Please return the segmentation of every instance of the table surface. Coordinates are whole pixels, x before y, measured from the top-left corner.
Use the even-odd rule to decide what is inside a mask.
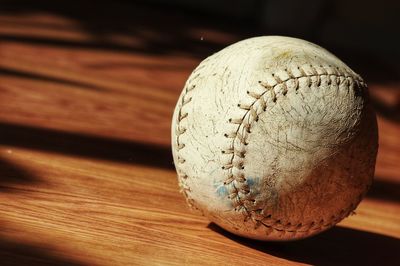
[[[46,8],[6,6],[0,13],[0,252],[2,265],[156,265],[208,264],[307,265],[393,265],[400,262],[400,237],[400,84],[393,78],[367,80],[377,110],[380,136],[380,144],[374,185],[354,214],[330,230],[310,239],[286,243],[275,243],[247,240],[226,232],[203,217],[189,211],[179,190],[170,150],[170,122],[173,109],[183,84],[193,68],[208,54],[246,36],[210,24],[204,25],[188,19],[184,14],[170,10],[172,15],[162,23],[153,23],[149,18],[163,15],[163,10],[148,9],[145,5],[137,5],[134,14],[120,14],[130,25],[120,23],[112,26],[95,16],[88,16],[55,8]],[[111,6],[109,20],[118,16]]]

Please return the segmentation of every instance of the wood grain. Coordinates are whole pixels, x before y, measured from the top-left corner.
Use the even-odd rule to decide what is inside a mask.
[[[102,18],[71,15],[79,8],[73,5],[64,11],[51,5],[47,8],[11,4],[3,6],[0,16],[0,245],[1,265],[276,265],[393,265],[399,262],[400,234],[400,118],[400,83],[375,80],[370,83],[371,96],[379,115],[380,146],[376,172],[376,181],[371,191],[353,215],[328,232],[306,240],[287,243],[273,243],[253,241],[234,236],[187,209],[183,198],[179,193],[170,150],[170,120],[175,102],[188,75],[203,57],[246,35],[197,23],[196,18],[189,20],[178,12],[170,9],[171,25],[177,25],[177,29],[169,30],[147,19],[164,13],[139,4],[131,11],[138,16],[123,13],[121,21],[142,27],[112,28],[105,32],[96,31],[96,26],[102,27]],[[110,7],[111,19],[116,17],[124,6]],[[200,36],[204,36],[210,40],[201,41]],[[83,13],[91,8],[83,7]]]

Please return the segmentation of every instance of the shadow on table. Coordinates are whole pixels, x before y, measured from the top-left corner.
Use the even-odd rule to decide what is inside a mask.
[[[242,238],[226,231],[213,223],[210,223],[208,227],[212,230],[238,243],[271,255],[292,261],[316,265],[396,265],[400,260],[400,239],[369,232],[337,226],[325,232],[311,238],[303,240],[291,242],[266,242]]]
[[[64,257],[52,251],[49,247],[37,246],[10,239],[7,237],[0,235],[0,265],[5,266],[12,265],[17,266],[21,265],[22,266],[28,265],[32,266],[39,265],[72,265],[70,266],[86,265],[75,260]],[[16,185],[28,185],[40,182],[39,177],[27,170],[15,164],[4,158],[0,158],[0,193],[13,193],[18,192],[19,189],[14,186]],[[0,221],[1,232],[4,232],[4,226],[2,226]],[[2,204],[7,204],[7,202],[3,202]],[[10,154],[13,150],[9,150]]]
[[[25,79],[37,81],[51,82],[58,83],[64,85],[69,85],[69,88],[73,88],[90,90],[103,91],[107,91],[107,88],[102,87],[95,84],[89,84],[86,82],[71,80],[45,75],[40,74],[32,72],[12,69],[8,69],[0,66],[0,76],[10,76],[21,79]]]
[[[382,179],[384,178],[375,177],[375,179],[371,188],[368,192],[366,196],[366,197],[371,198],[388,201],[396,202],[400,202],[400,183],[398,182],[390,181]]]
[[[39,12],[51,13],[71,20],[81,29],[90,34],[90,40],[77,40],[65,38],[49,38],[45,36],[0,34],[0,39],[12,40],[27,43],[45,44],[56,46],[66,46],[70,48],[84,48],[146,53],[163,55],[168,54],[189,54],[203,57],[224,47],[219,38],[212,34],[202,37],[205,28],[213,27],[219,30],[224,30],[232,34],[240,31],[243,35],[244,30],[243,21],[238,21],[232,18],[200,13],[192,8],[177,7],[166,3],[150,3],[139,1],[85,1],[76,5],[70,1],[33,1],[19,0],[17,1],[5,1],[2,6],[1,14],[29,14]],[[61,32],[67,32],[71,29],[61,25],[56,25],[49,23],[35,22],[32,26],[48,30],[57,30]],[[250,21],[245,21],[247,27]],[[234,23],[234,27],[229,26]]]
[[[0,158],[0,192],[11,189],[12,188],[8,185],[17,184],[30,184],[34,183],[38,181],[38,177],[28,171],[1,157]]]
[[[391,98],[395,100],[396,104],[391,104],[387,103],[378,97],[373,95],[371,96],[372,104],[376,111],[376,113],[392,122],[400,123],[400,94],[394,91],[390,92],[386,92],[391,94]]]
[[[37,247],[23,243],[21,243],[0,238],[0,249],[1,265],[4,266],[23,266],[27,265],[31,266],[40,265],[62,265],[79,266],[88,265],[78,261],[60,256],[54,252],[48,250],[44,247]]]
[[[62,131],[30,126],[20,125],[4,122],[0,122],[0,144],[12,146],[59,153],[85,157],[94,158],[125,163],[131,163],[147,165],[160,168],[173,169],[173,163],[171,150],[169,146],[165,146],[142,143],[133,141],[109,138]]]
[[[167,169],[173,169],[173,163],[172,154],[169,146],[154,145],[125,140],[86,135],[78,133],[66,132],[57,130],[0,122],[0,144],[37,150],[54,152],[62,154],[79,156],[119,162],[124,163],[132,163]],[[382,180],[382,178],[376,178],[372,187],[367,196],[367,197],[390,201],[399,201],[400,187],[398,183]],[[32,182],[37,179],[32,174],[22,170],[17,166],[4,161],[0,161],[0,184],[12,182]]]

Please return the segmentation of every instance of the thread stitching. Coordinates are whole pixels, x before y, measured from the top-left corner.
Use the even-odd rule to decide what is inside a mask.
[[[180,193],[184,194],[187,204],[191,207],[200,211],[201,211],[196,205],[194,200],[189,194],[191,191],[190,187],[187,184],[188,175],[184,172],[180,166],[186,162],[180,151],[185,148],[186,144],[182,142],[181,137],[183,135],[187,132],[187,128],[183,126],[181,122],[187,118],[189,114],[183,111],[183,107],[188,105],[192,100],[192,96],[189,94],[195,89],[196,85],[191,83],[195,80],[201,75],[197,72],[205,66],[204,64],[195,69],[192,74],[192,76],[186,83],[184,88],[184,92],[180,100],[180,106],[178,112],[176,124],[176,145],[175,147],[177,156],[177,160],[178,164],[176,168],[178,169]]]
[[[294,90],[299,90],[299,79],[306,78],[307,87],[311,86],[313,77],[318,87],[321,85],[321,77],[327,76],[327,85],[331,85],[334,81],[338,87],[343,84],[348,87],[353,83],[357,83],[358,87],[365,87],[365,84],[360,77],[355,77],[344,69],[334,68],[330,65],[326,66],[319,65],[320,73],[314,65],[309,65],[312,74],[307,74],[303,66],[296,69],[302,74],[296,78],[287,68],[283,70],[289,78],[281,80],[275,72],[271,74],[275,82],[273,85],[267,82],[259,81],[260,86],[265,89],[261,94],[247,90],[247,94],[255,100],[249,105],[239,103],[237,106],[246,112],[241,118],[232,118],[228,120],[229,123],[237,125],[237,130],[223,135],[232,139],[230,147],[222,151],[223,154],[229,154],[232,158],[221,168],[227,171],[227,179],[223,182],[229,192],[228,198],[232,201],[235,211],[240,211],[245,215],[244,220],[252,219],[255,223],[255,227],[262,225],[268,228],[271,232],[274,230],[281,234],[288,233],[304,233],[332,226],[345,217],[348,216],[362,198],[363,194],[359,196],[357,204],[353,203],[347,208],[341,210],[339,214],[333,216],[327,221],[321,220],[317,222],[314,221],[309,224],[302,225],[302,223],[294,225],[290,223],[283,224],[280,219],[275,219],[268,215],[263,214],[262,209],[250,210],[252,205],[256,203],[255,199],[251,197],[250,188],[247,183],[244,174],[244,161],[246,154],[247,138],[251,131],[251,127],[253,123],[258,121],[259,115],[266,111],[268,99],[264,99],[268,92],[273,103],[277,101],[279,97],[285,97],[289,89],[287,84],[290,80],[294,82]],[[279,95],[275,90],[280,84],[282,88]],[[255,104],[259,104],[260,108],[255,108]],[[239,142],[239,146],[234,144]]]

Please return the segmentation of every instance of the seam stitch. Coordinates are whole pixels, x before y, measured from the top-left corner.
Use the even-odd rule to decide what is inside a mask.
[[[188,113],[183,113],[182,108],[190,102],[192,98],[191,97],[187,98],[188,93],[196,87],[194,85],[190,87],[188,85],[185,87],[185,91],[182,96],[180,106],[177,117],[176,130],[176,151],[178,164],[184,164],[186,161],[182,156],[180,152],[181,149],[185,148],[185,144],[181,141],[181,137],[188,129],[182,126],[181,121],[188,117]],[[188,193],[191,192],[190,187],[186,185],[186,180],[188,176],[179,166],[178,176],[179,174],[179,184],[181,191],[185,196],[188,205],[195,208],[194,200],[190,197]]]
[[[177,156],[178,165],[176,165],[177,170],[179,177],[179,183],[180,191],[185,197],[186,201],[189,206],[193,208],[201,211],[196,205],[194,200],[189,194],[191,191],[190,187],[188,186],[186,182],[189,176],[185,173],[179,165],[184,164],[187,161],[181,156],[180,150],[185,149],[185,143],[182,142],[180,137],[187,132],[187,128],[183,127],[181,123],[183,120],[187,119],[189,113],[183,112],[182,108],[192,101],[192,97],[187,97],[190,92],[194,90],[196,86],[195,84],[191,85],[192,81],[196,79],[200,76],[200,73],[196,73],[201,69],[205,67],[205,65],[201,65],[194,70],[191,78],[187,81],[185,85],[184,92],[182,95],[180,102],[180,106],[178,112],[176,124],[176,144],[175,148]]]
[[[306,233],[310,231],[317,230],[332,226],[345,217],[358,205],[353,203],[347,208],[341,210],[339,214],[333,216],[327,221],[322,220],[318,222],[313,221],[309,224],[303,225],[302,223],[295,225],[288,223],[283,225],[279,219],[271,218],[271,215],[264,215],[262,209],[248,211],[256,203],[255,199],[251,197],[250,188],[247,183],[243,171],[245,167],[244,162],[246,152],[244,147],[248,145],[247,138],[250,133],[253,122],[257,122],[259,115],[266,111],[267,105],[267,100],[263,98],[269,91],[272,102],[276,103],[278,95],[275,89],[278,85],[282,85],[281,95],[285,96],[288,91],[287,81],[295,81],[294,90],[299,90],[299,78],[307,78],[307,87],[310,87],[313,78],[315,78],[318,88],[321,84],[321,76],[327,76],[329,87],[334,81],[338,87],[343,84],[348,87],[353,83],[357,83],[358,87],[364,87],[366,86],[362,79],[354,76],[346,70],[336,67],[319,65],[321,71],[319,73],[314,65],[308,65],[311,70],[312,74],[307,74],[304,68],[299,66],[297,69],[302,74],[297,78],[287,69],[283,70],[289,78],[282,80],[274,73],[271,74],[275,81],[274,86],[262,81],[257,82],[266,90],[259,94],[247,90],[247,94],[255,100],[250,105],[238,104],[239,109],[245,110],[245,114],[239,119],[229,119],[228,122],[237,125],[236,131],[224,134],[225,138],[232,138],[231,147],[221,152],[224,154],[229,154],[232,158],[221,168],[228,172],[228,178],[223,182],[229,193],[228,197],[231,201],[235,211],[241,211],[245,216],[244,221],[251,219],[255,222],[255,228],[261,225],[267,227],[270,231],[275,230],[281,233]],[[257,112],[255,108],[256,103],[260,103],[261,111]],[[360,202],[363,194],[362,193],[357,201]],[[239,147],[234,143],[239,141]]]

